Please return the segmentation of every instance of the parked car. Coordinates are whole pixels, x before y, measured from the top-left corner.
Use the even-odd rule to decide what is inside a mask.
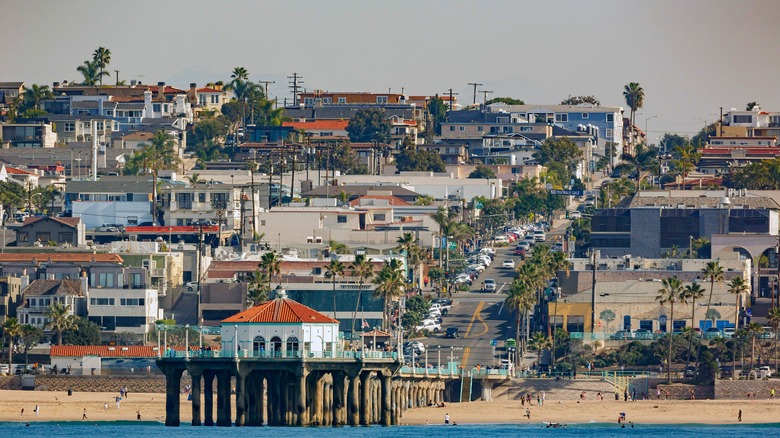
[[[489,292],[495,292],[497,288],[497,285],[495,279],[486,279],[484,283],[484,291]]]
[[[453,303],[453,300],[449,298],[436,298],[431,301],[432,304],[439,304],[443,307],[448,309],[448,310],[452,307]]]
[[[425,351],[425,346],[423,342],[419,341],[411,341],[404,344],[404,350],[411,349],[413,349],[420,353],[424,353]]]
[[[581,212],[577,211],[571,211],[569,215],[570,219],[574,220],[582,218],[582,216]]]
[[[505,268],[514,269],[515,267],[515,262],[511,259],[507,259],[502,263],[502,267]]]
[[[440,303],[432,303],[430,306],[430,310],[438,310],[442,315],[446,315],[451,307],[451,305],[447,305]]]
[[[467,284],[471,285],[472,281],[471,276],[465,273],[461,273],[455,278],[454,283],[459,284]]]
[[[644,329],[638,329],[633,333],[635,334],[635,338],[641,340],[649,340],[653,338],[652,333],[650,330]]]
[[[10,374],[10,366],[7,364],[3,363],[1,364],[0,365],[0,375],[6,375]]]
[[[704,338],[707,339],[711,339],[717,337],[722,336],[722,334],[721,330],[715,327],[710,327],[705,330],[704,334]]]
[[[734,368],[731,366],[725,366],[725,365],[720,367],[720,370],[721,378],[729,378],[733,377]]]
[[[430,320],[423,320],[421,324],[415,327],[415,331],[427,331],[437,333],[440,331],[441,327],[440,323]]]
[[[763,372],[762,371],[766,372],[766,377],[770,377],[773,375],[773,371],[772,370],[769,366],[762,366],[759,368],[759,372]]]
[[[546,233],[542,230],[535,230],[533,236],[535,242],[544,242],[546,238]]]
[[[526,252],[526,247],[525,249],[523,245],[517,245],[514,250],[512,255],[524,257]]]
[[[459,336],[459,329],[456,327],[448,327],[445,333],[445,337],[448,338],[458,338]]]
[[[196,282],[191,282],[193,281],[189,282],[186,282],[183,286],[184,289],[190,292],[198,290],[198,283]]]

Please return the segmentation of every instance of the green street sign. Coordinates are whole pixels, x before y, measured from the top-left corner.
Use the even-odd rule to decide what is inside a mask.
[[[454,241],[449,241],[448,244],[448,249],[453,250],[457,249],[457,243]]]
[[[484,208],[484,206],[482,202],[478,200],[475,200],[474,203],[474,208],[479,210]]]

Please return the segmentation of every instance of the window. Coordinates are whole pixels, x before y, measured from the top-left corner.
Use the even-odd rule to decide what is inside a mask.
[[[37,232],[36,235],[36,240],[44,243],[49,241],[50,239],[51,241],[51,236],[49,232]]]
[[[203,193],[198,193],[198,202],[205,202],[206,200],[206,194],[205,192]]]
[[[376,99],[376,103],[379,104],[387,104],[388,102],[388,97],[386,96],[377,96]]]
[[[332,104],[332,98],[323,98],[323,104]]]
[[[465,126],[459,126],[459,131],[465,131]]]
[[[513,127],[509,126],[504,126],[503,128],[503,132],[505,133],[509,133],[513,132]]]
[[[75,130],[75,124],[72,122],[67,122],[65,123],[64,124],[64,132],[74,132]]]
[[[580,315],[569,315],[567,319],[567,328],[566,328],[569,333],[576,332],[584,332],[584,316]]]
[[[589,113],[582,113],[581,116],[582,119],[589,119]]]
[[[121,298],[120,301],[120,305],[125,306],[144,306],[145,304],[145,299],[143,298]]]
[[[605,138],[612,138],[613,136],[613,129],[606,129],[605,132]]]
[[[338,215],[337,218],[337,223],[347,223],[347,216],[345,215]]]
[[[209,97],[211,97],[211,104],[219,104],[219,98],[220,96],[216,94],[213,94]]]
[[[481,132],[483,131],[483,127],[481,126],[477,126],[477,132]]]
[[[304,98],[304,105],[309,106],[313,105],[315,101],[314,98],[310,97],[306,97],[308,98]]]
[[[98,278],[98,282],[97,286],[108,288],[110,288],[114,287],[114,277],[113,273],[100,273]]]
[[[105,113],[106,116],[113,116],[114,112],[113,110],[106,110]]]
[[[160,112],[161,110],[161,105],[159,104],[153,104],[153,112]]]
[[[386,219],[386,214],[384,213],[375,213],[373,216],[373,220],[376,221],[385,221]]]
[[[17,240],[20,242],[28,242],[29,240],[29,233],[27,232],[18,232],[17,236]]]
[[[138,217],[136,216],[128,216],[127,219],[128,225],[137,225],[138,223]]]
[[[449,131],[455,131],[455,126],[449,126]]]
[[[732,118],[733,123],[743,123],[748,124],[752,123],[752,115],[733,115]]]
[[[73,240],[73,233],[71,232],[60,232],[58,236],[58,242],[72,242]]]
[[[113,298],[90,298],[90,304],[93,305],[104,306],[111,305],[111,306],[115,305],[115,299]]]
[[[533,131],[533,127],[523,126],[521,128],[520,126],[520,131],[523,132],[529,132]]]
[[[338,103],[340,104],[344,104],[348,103],[346,101],[346,97],[339,97],[338,99]]]
[[[568,114],[555,114],[555,121],[558,122],[568,122]]]
[[[609,122],[614,122],[615,118],[615,114],[613,113],[608,113],[606,116],[606,121]]]

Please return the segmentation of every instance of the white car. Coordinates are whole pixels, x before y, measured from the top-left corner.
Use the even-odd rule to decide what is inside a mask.
[[[468,274],[462,273],[457,276],[454,281],[457,284],[463,284],[461,283],[470,284],[472,283],[472,279],[471,278]]]
[[[4,364],[0,364],[0,375],[9,375],[10,373],[10,367],[8,364],[2,363]]]
[[[495,292],[497,288],[497,285],[495,279],[486,279],[484,283],[484,290],[487,292]]]
[[[444,306],[438,303],[432,303],[429,309],[429,313],[432,311],[436,311],[440,312],[440,314],[446,315],[448,312],[449,308],[451,308],[451,306]]]
[[[496,250],[494,248],[490,247],[485,247],[480,249],[480,253],[495,255],[496,254]]]
[[[759,368],[759,372],[764,371],[766,372],[766,376],[769,377],[771,377],[773,373],[771,368],[768,366],[762,366]]]
[[[535,230],[533,236],[535,242],[542,242],[546,239],[546,235],[544,231],[539,230]]]
[[[430,320],[423,320],[421,325],[415,327],[415,331],[421,331],[425,330],[430,332],[437,333],[440,331],[441,327],[440,323]]]
[[[503,261],[502,266],[504,268],[508,268],[513,269],[515,268],[515,264],[514,260],[510,259],[507,259]]]
[[[487,268],[484,265],[480,264],[471,264],[473,265],[469,265],[468,268],[472,268],[475,270],[476,270],[481,273],[482,272]]]

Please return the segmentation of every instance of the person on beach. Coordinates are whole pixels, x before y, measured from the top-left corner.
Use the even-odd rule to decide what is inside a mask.
[[[39,405],[36,404],[34,410],[34,414],[37,418],[39,415]]]
[[[141,421],[141,417],[140,410],[136,412],[137,417],[137,421]]]
[[[546,392],[544,391],[542,391],[541,396],[541,404],[543,407],[546,397]]]
[[[531,412],[530,408],[526,408],[526,413],[525,417],[526,416],[529,421],[531,417]]]
[[[24,408],[22,408],[20,414],[20,420],[23,420],[24,418]]]
[[[86,420],[88,419],[87,416],[87,412],[85,407],[83,410],[82,419],[82,420]]]
[[[637,393],[636,388],[633,388],[632,395],[632,401],[636,401],[637,399]]]
[[[446,413],[445,416],[444,420],[444,424],[447,425],[450,423],[450,417],[448,413]]]
[[[741,422],[742,420],[742,410],[739,410],[738,413],[738,421]]]
[[[107,411],[108,407],[108,404],[106,403],[104,403],[104,411],[108,412]]]
[[[775,389],[773,386],[770,390],[770,399],[773,399],[775,395]]]
[[[660,400],[661,398],[661,393],[659,388],[657,388],[656,391],[657,399]]]

